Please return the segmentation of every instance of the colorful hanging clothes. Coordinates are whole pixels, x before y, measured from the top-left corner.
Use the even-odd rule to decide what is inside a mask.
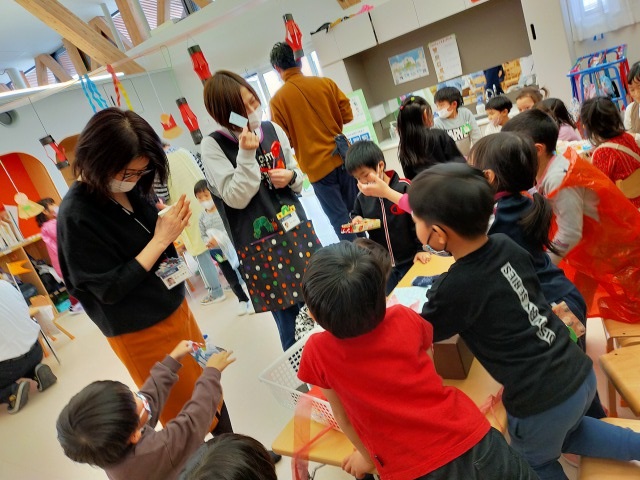
[[[612,182],[599,170],[581,157],[570,147],[565,153],[570,162],[569,168],[561,185],[546,196],[551,199],[563,188],[586,188],[596,193],[599,199],[598,208],[599,222],[586,215],[583,218],[583,228],[582,239],[564,258],[560,265],[564,270],[566,275],[578,288],[589,304],[589,316],[598,316],[628,323],[640,323],[640,213]],[[551,233],[553,239],[555,227]]]

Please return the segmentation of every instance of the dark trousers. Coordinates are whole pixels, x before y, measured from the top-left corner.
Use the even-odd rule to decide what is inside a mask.
[[[217,263],[230,286],[233,292],[240,302],[248,302],[249,300],[242,286],[238,273],[228,260],[220,262],[216,259],[215,254],[222,255],[222,250],[218,249],[211,249],[210,253],[212,257]]]
[[[332,171],[322,179],[312,184],[316,195],[323,210],[327,216],[339,239],[352,241],[356,239],[356,234],[341,234],[341,225],[350,223],[350,213],[353,209],[355,200],[358,194],[357,181],[352,176],[348,174],[343,165]]]
[[[295,343],[295,321],[302,305],[303,304],[297,304],[283,310],[272,311],[275,321],[277,325],[283,350],[285,351]]]
[[[447,464],[428,474],[420,477],[415,480],[440,480],[451,479],[480,480],[537,480],[538,476],[524,459],[508,445],[502,434],[492,427],[482,440],[467,452]]]
[[[28,352],[18,357],[0,362],[0,403],[9,403],[9,398],[13,391],[15,382],[21,378],[28,378],[35,379],[35,367],[42,361],[43,355],[43,350],[37,340]]]
[[[389,295],[397,285],[410,269],[413,265],[413,261],[409,261],[399,265],[394,266],[392,269],[386,285],[386,295]]]

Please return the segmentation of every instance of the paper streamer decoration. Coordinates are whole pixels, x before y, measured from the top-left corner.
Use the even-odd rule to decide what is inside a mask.
[[[106,68],[111,75],[116,95],[117,106],[121,107],[120,93],[124,97],[127,108],[132,111],[134,110],[128,95],[128,93],[118,78],[112,66],[109,63]]]
[[[95,84],[89,77],[86,73],[85,75],[80,76],[80,80],[83,91],[94,113],[97,113],[98,109],[104,109],[108,108],[107,103],[100,93],[99,93]]]

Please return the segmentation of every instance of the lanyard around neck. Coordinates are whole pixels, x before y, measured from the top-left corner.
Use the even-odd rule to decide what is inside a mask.
[[[111,200],[125,212],[128,216],[132,218],[149,234],[151,234],[150,230],[130,211],[127,209],[114,199],[110,197]]]

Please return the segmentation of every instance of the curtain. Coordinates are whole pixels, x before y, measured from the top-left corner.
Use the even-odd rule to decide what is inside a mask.
[[[631,1],[635,2],[638,0],[568,0],[573,37],[574,41],[580,41],[592,38],[603,33],[616,30],[628,25],[635,23],[634,11],[638,8],[631,8]]]

